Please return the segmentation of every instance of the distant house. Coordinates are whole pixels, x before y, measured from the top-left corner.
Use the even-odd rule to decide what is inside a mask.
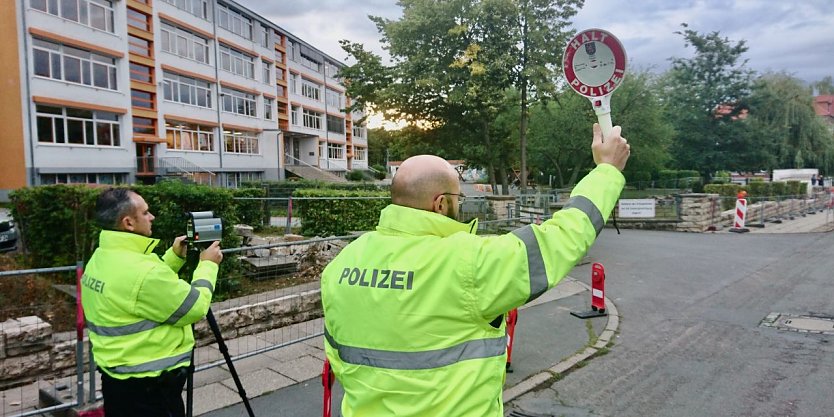
[[[828,127],[832,130],[834,130],[834,95],[822,95],[814,97],[814,108],[816,115],[822,118]]]

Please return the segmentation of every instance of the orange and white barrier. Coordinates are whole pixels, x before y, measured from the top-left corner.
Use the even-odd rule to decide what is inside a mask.
[[[735,214],[734,227],[729,230],[732,232],[741,233],[750,231],[745,227],[745,220],[747,212],[747,199],[745,198],[748,194],[744,191],[738,192]]]

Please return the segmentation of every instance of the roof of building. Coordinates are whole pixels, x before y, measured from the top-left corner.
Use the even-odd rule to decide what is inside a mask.
[[[814,98],[814,109],[817,115],[820,116],[834,117],[834,95],[820,95],[815,97]]]

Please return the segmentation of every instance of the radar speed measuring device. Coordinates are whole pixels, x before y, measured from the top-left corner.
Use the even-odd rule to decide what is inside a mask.
[[[609,32],[599,29],[589,29],[579,33],[568,42],[563,57],[563,69],[568,85],[579,94],[590,99],[604,136],[608,136],[612,129],[610,102],[610,96],[621,84],[625,75],[626,61],[625,51],[619,40]]]

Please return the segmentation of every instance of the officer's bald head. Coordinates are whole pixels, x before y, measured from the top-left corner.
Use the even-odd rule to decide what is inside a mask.
[[[395,204],[418,209],[434,211],[433,203],[438,196],[445,193],[460,193],[460,188],[457,173],[445,159],[431,155],[419,155],[407,159],[403,162],[393,178],[391,187],[392,201]]]

